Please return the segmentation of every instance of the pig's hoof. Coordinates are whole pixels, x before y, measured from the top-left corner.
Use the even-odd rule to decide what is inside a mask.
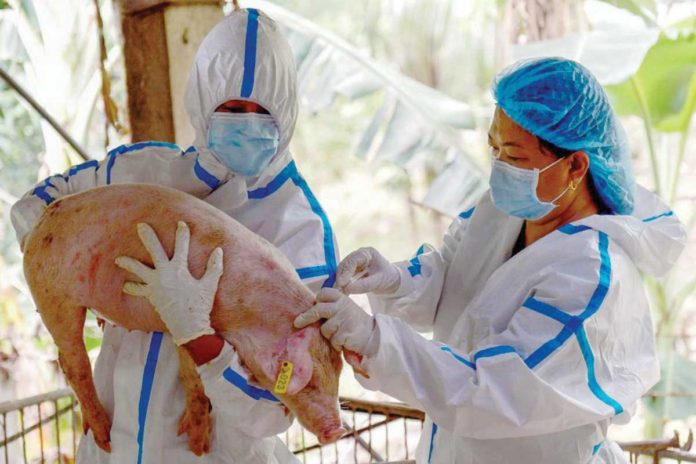
[[[110,440],[110,430],[111,426],[110,422],[107,418],[106,420],[99,420],[92,422],[88,424],[87,428],[92,430],[95,442],[99,448],[107,452],[111,453]]]
[[[204,401],[197,401],[189,402],[179,423],[178,436],[185,432],[188,434],[188,441],[190,450],[197,456],[201,456],[208,453],[210,449],[210,436],[212,427],[208,400],[206,397]]]

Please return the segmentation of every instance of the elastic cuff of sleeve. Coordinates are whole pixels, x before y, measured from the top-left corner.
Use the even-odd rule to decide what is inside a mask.
[[[204,364],[196,367],[201,379],[215,379],[220,378],[225,370],[233,361],[236,353],[232,346],[226,342],[225,342],[222,349],[217,357],[216,357]]]
[[[213,328],[209,326],[209,327],[197,331],[192,333],[188,333],[181,337],[173,338],[174,342],[178,347],[189,342],[204,335],[211,335],[216,333]]]
[[[401,261],[403,262],[394,263],[399,273],[400,281],[399,287],[397,288],[395,292],[387,296],[394,298],[399,298],[406,295],[410,294],[413,290],[414,286],[413,281],[413,277],[408,270],[408,266],[411,264],[407,261]]]

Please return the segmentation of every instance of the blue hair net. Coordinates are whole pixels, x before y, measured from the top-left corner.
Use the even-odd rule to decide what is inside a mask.
[[[616,214],[629,214],[633,211],[635,183],[632,171],[629,148],[624,131],[611,107],[606,94],[596,78],[585,68],[577,62],[561,58],[543,58],[520,61],[502,71],[494,80],[492,90],[498,106],[517,124],[534,135],[564,149],[586,151],[590,160],[590,173],[598,194],[606,206]]]

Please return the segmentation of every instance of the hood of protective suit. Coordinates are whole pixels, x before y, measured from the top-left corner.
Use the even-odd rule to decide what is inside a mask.
[[[295,61],[288,43],[275,22],[261,11],[254,9],[240,9],[233,12],[218,23],[206,36],[197,51],[189,78],[185,95],[185,108],[195,132],[194,145],[200,149],[207,147],[207,134],[211,116],[219,105],[229,100],[242,100],[255,102],[268,110],[278,126],[280,137],[278,151],[261,177],[265,178],[277,172],[289,162],[288,146],[295,127],[298,111]],[[246,183],[259,183],[263,179],[257,178]]]
[[[681,254],[687,242],[686,230],[668,206],[664,204],[658,196],[639,186],[636,188],[635,209],[631,216],[621,215],[592,215],[573,224],[583,224],[604,232],[629,255],[636,266],[644,272],[657,277],[661,276],[670,270]]]

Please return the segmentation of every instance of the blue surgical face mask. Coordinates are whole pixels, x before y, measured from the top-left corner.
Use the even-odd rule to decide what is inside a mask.
[[[272,116],[266,114],[250,113],[216,113],[211,116],[208,132],[208,146],[218,159],[232,171],[244,176],[251,177],[259,175],[268,165],[277,152],[279,143],[279,131]]]
[[[490,179],[491,195],[494,205],[500,210],[510,215],[527,220],[537,220],[546,216],[558,206],[554,203],[567,192],[570,186],[566,187],[556,198],[549,202],[542,202],[537,195],[537,187],[540,173],[552,167],[564,159],[560,159],[540,170],[536,168],[532,169],[517,168],[494,157]]]

